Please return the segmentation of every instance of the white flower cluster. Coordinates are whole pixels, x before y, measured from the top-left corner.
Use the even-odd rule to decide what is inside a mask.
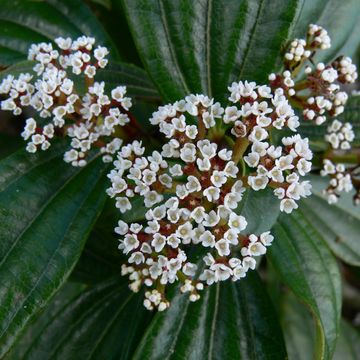
[[[308,146],[308,142],[297,135],[283,139],[283,146],[270,145],[270,130],[288,128],[295,131],[299,124],[298,119],[284,95],[283,88],[272,93],[269,87],[246,82],[240,82],[230,85],[230,99],[235,105],[223,108],[205,95],[189,95],[185,99],[160,107],[149,120],[153,125],[157,125],[168,140],[163,146],[161,153],[156,151],[146,156],[144,147],[137,141],[122,147],[114,164],[115,168],[110,173],[111,186],[107,191],[108,195],[114,198],[121,214],[132,210],[134,198],[142,198],[146,209],[143,222],[126,223],[120,219],[115,232],[122,236],[119,247],[128,257],[129,265],[123,267],[123,275],[128,274],[131,281],[130,289],[137,292],[143,284],[151,289],[145,293],[145,308],[163,310],[170,306],[163,291],[158,290],[168,284],[180,280],[182,292],[188,292],[191,301],[197,301],[204,286],[229,279],[235,281],[245,277],[248,270],[255,268],[257,256],[265,254],[267,246],[271,245],[273,238],[269,232],[256,235],[244,233],[248,221],[236,212],[245,190],[250,185],[255,191],[269,186],[275,187],[275,195],[281,200],[280,209],[288,213],[297,207],[295,201],[310,194],[310,185],[307,181],[299,182],[299,177],[310,171],[312,154]],[[244,176],[239,170],[237,153],[241,142],[245,143],[244,154],[249,146],[251,151],[244,159],[251,168],[257,167],[257,172],[252,176]],[[234,147],[224,142],[211,140],[216,128],[225,127],[235,141]],[[206,252],[201,267],[191,260],[190,245],[204,248]]]
[[[325,136],[325,140],[330,143],[333,149],[348,150],[352,148],[350,143],[354,140],[355,136],[351,123],[343,123],[336,119],[335,119],[328,128]]]
[[[302,108],[304,117],[307,120],[314,121],[318,126],[325,122],[328,116],[332,117],[341,114],[348,99],[346,92],[340,91],[340,84],[353,83],[357,78],[357,71],[355,66],[350,58],[340,57],[327,66],[321,62],[314,65],[313,60],[305,66],[304,71],[306,78],[304,79],[300,71],[306,60],[313,58],[317,50],[322,49],[326,49],[331,46],[331,42],[326,30],[317,25],[309,25],[308,35],[306,40],[294,40],[290,45],[290,49],[284,56],[285,71],[281,74],[271,74],[269,78],[271,89],[280,88],[284,89],[287,96],[293,97],[296,104]],[[295,80],[298,74],[301,74],[300,81]]]
[[[325,159],[324,162],[323,168],[321,171],[321,176],[330,176],[329,187],[322,192],[326,195],[329,204],[333,204],[337,202],[340,196],[340,192],[350,192],[353,188],[351,176],[346,170],[345,165],[341,164],[334,164],[330,159]]]
[[[291,43],[287,53],[285,53],[285,59],[289,61],[300,62],[305,58],[309,58],[311,54],[311,50],[306,50],[306,46],[307,44],[305,40],[303,39],[294,39]]]
[[[109,175],[112,185],[107,191],[110,196],[116,198],[116,206],[122,214],[132,209],[131,201],[136,196],[142,196],[146,209],[144,222],[128,224],[121,220],[115,230],[122,237],[119,248],[129,256],[129,266],[123,266],[123,274],[129,274],[132,282],[130,288],[136,292],[143,283],[152,290],[146,293],[144,305],[149,309],[163,310],[169,306],[164,294],[156,290],[155,284],[165,285],[180,280],[183,284],[180,291],[189,293],[190,301],[196,301],[199,297],[198,291],[203,290],[203,282],[209,285],[215,282],[226,280],[231,277],[234,281],[244,277],[247,271],[255,268],[255,257],[264,254],[274,238],[267,232],[259,236],[242,234],[247,225],[246,219],[234,212],[242,198],[245,189],[242,182],[238,177],[239,169],[231,159],[232,151],[225,148],[220,150],[217,144],[206,139],[197,141],[195,146],[189,137],[185,143],[185,135],[179,133],[177,137],[182,139],[182,143],[173,138],[163,146],[162,154],[155,151],[149,156],[143,156],[145,149],[137,141],[123,147],[114,163],[115,167]],[[201,269],[194,263],[190,261],[187,252],[189,244],[200,245],[209,251],[204,258],[205,269]],[[237,250],[241,258],[230,255]]]
[[[273,95],[271,89],[265,86],[258,86],[254,83],[233,83],[229,89],[231,93],[229,100],[242,105],[239,114],[242,120],[236,120],[234,129],[241,128],[242,136],[247,138],[251,145],[251,151],[243,158],[250,168],[256,168],[256,173],[248,176],[248,183],[253,190],[258,191],[266,188],[269,184],[276,188],[273,193],[281,200],[280,210],[289,213],[298,207],[296,201],[311,194],[311,184],[307,181],[299,182],[300,176],[305,176],[311,169],[312,154],[307,139],[302,139],[299,134],[291,137],[282,138],[282,146],[275,146],[270,144],[270,128],[282,129],[286,127],[295,132],[299,124],[298,118],[284,95],[283,89],[277,89]]]
[[[218,102],[214,103],[214,100],[204,95],[195,95],[191,94],[184,99],[168,105],[162,106],[153,114],[149,122],[153,125],[158,125],[160,130],[167,138],[178,137],[184,136],[184,139],[195,139],[198,135],[198,127],[194,124],[187,124],[185,116],[187,114],[193,116],[200,117],[203,125],[207,129],[214,127],[217,119],[221,118],[224,110]]]
[[[122,141],[114,137],[115,127],[125,125],[129,120],[127,112],[131,106],[131,99],[126,96],[126,87],[120,85],[111,91],[111,96],[105,95],[105,83],[94,82],[94,77],[98,68],[104,68],[107,64],[106,56],[109,51],[104,47],[99,46],[94,48],[95,39],[83,36],[75,40],[59,38],[55,40],[59,49],[55,49],[51,44],[43,43],[31,46],[28,56],[29,60],[34,60],[36,64],[33,69],[37,75],[21,74],[16,78],[11,75],[4,79],[0,85],[0,93],[9,97],[1,103],[1,109],[13,111],[14,115],[20,115],[23,107],[31,107],[38,115],[39,119],[29,118],[22,133],[23,139],[28,140],[27,151],[34,153],[39,147],[43,150],[48,149],[55,132],[68,135],[71,139],[71,150],[65,153],[64,160],[75,166],[84,166],[86,162],[86,155],[93,146],[99,147],[104,155],[104,161],[111,161],[114,153],[120,148]],[[85,75],[86,92],[81,96],[77,91],[75,77]],[[71,69],[70,75],[67,69]]]
[[[292,65],[299,63],[311,57],[314,50],[319,49],[327,49],[331,47],[331,40],[326,30],[320,26],[314,24],[310,24],[308,29],[307,38],[306,40],[302,39],[294,39],[290,44],[289,48],[284,57],[286,62]]]
[[[326,30],[320,26],[315,24],[310,24],[308,30],[308,37],[307,41],[312,49],[319,48],[323,50],[331,47],[331,40]]]
[[[349,57],[339,57],[338,59],[334,61],[332,65],[335,67],[338,73],[338,81],[342,83],[354,83],[358,77],[357,69],[356,65],[352,63],[352,59]]]

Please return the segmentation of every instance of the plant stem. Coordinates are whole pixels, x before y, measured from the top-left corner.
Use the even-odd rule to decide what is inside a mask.
[[[202,117],[201,113],[198,117],[198,137],[199,139],[203,139],[205,136],[206,132],[206,128],[202,118]]]
[[[236,141],[233,150],[233,154],[232,159],[235,163],[236,164],[239,162],[246,150],[249,144],[249,140],[245,137],[238,137]]]

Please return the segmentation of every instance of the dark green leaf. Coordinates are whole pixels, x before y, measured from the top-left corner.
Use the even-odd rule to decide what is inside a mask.
[[[360,334],[358,330],[357,330],[344,320],[341,323],[340,331],[340,335],[334,355],[333,360],[356,360],[359,358],[360,350]]]
[[[35,332],[31,342],[25,344],[24,355],[22,359],[78,359],[129,359],[134,349],[149,321],[152,314],[142,306],[142,296],[131,293],[124,284],[116,278],[99,284],[83,292],[78,296],[65,299],[61,291],[55,299],[63,300],[62,307],[51,305],[52,311],[47,311],[42,318],[37,321],[41,323],[41,328]]]
[[[119,236],[115,234],[114,229],[117,225],[119,218],[119,211],[115,207],[114,200],[108,199],[101,214],[93,228],[85,247],[77,264],[72,274],[72,279],[89,284],[93,284],[107,279],[120,273],[121,264],[125,262],[124,256],[120,250],[118,250]]]
[[[280,315],[289,359],[294,360],[306,360],[314,358],[315,339],[316,337],[314,326],[314,320],[306,307],[298,301],[294,295],[288,292],[283,295],[281,302],[281,308]]]
[[[189,93],[202,92],[221,100],[226,99],[227,87],[232,81],[245,80],[265,81],[269,72],[273,71],[283,42],[287,37],[301,2],[294,0],[285,0],[273,1],[269,0],[241,1],[236,0],[166,1],[123,0],[124,6],[136,45],[146,67],[166,100],[174,101]]]
[[[285,359],[286,355],[282,334],[273,307],[261,281],[256,273],[249,273],[247,278],[236,283],[229,282],[212,286],[205,290],[200,300],[195,303],[189,303],[185,295],[176,294],[171,306],[166,312],[157,314],[144,335],[134,355],[134,359],[199,359]]]
[[[57,314],[64,306],[72,301],[86,289],[86,285],[74,282],[66,282],[50,302],[46,306],[45,310],[36,315],[35,320],[29,325],[10,351],[5,355],[4,359],[8,360],[12,359],[14,360],[23,359],[26,352],[34,341],[41,333],[43,329],[47,324],[50,319],[57,315]]]
[[[51,150],[45,153],[30,155],[22,149],[0,162],[0,230],[1,234],[0,253],[0,276],[2,283],[0,294],[0,354],[4,354],[24,327],[55,293],[66,279],[79,257],[86,239],[94,222],[99,214],[106,198],[104,190],[107,180],[103,174],[107,167],[102,162],[100,158],[94,160],[85,168],[81,170],[75,169],[62,161],[64,147],[58,144],[52,146]]]
[[[103,6],[107,9],[110,10],[111,8],[111,0],[90,0],[91,2],[96,3]]]
[[[23,146],[24,144],[22,140],[19,136],[15,136],[13,135],[0,133],[0,159],[1,159],[9,155],[16,150]]]
[[[329,205],[322,194],[322,190],[327,188],[328,178],[323,178],[314,176],[310,179],[313,186],[313,196],[303,201],[302,202],[300,210],[303,215],[319,231],[333,252],[340,258],[347,263],[356,266],[360,266],[360,244],[359,240],[360,228],[360,208],[354,205],[352,199],[352,194],[347,193],[342,193],[338,203]]]
[[[316,358],[330,359],[334,351],[338,334],[341,309],[341,285],[340,276],[336,261],[319,233],[303,216],[299,211],[292,215],[283,215],[279,217],[278,222],[273,229],[275,239],[268,256],[274,267],[278,272],[282,280],[302,302],[306,304],[316,320]]]
[[[305,306],[298,302],[294,296],[288,293],[283,297],[282,304],[282,312],[281,316],[289,359],[294,360],[307,360],[314,357],[314,342],[315,336],[313,326],[313,321],[310,314],[307,310]],[[333,360],[357,360],[360,352],[360,333],[346,321],[342,320],[340,324],[340,332],[333,358]]]
[[[2,0],[0,6],[0,65],[10,65],[21,59],[26,59],[28,49],[31,44],[44,41],[48,42],[53,40],[59,36],[65,36],[76,37],[82,35],[94,36],[99,44],[107,46],[110,50],[110,57],[113,59],[119,59],[119,55],[109,36],[107,35],[93,13],[90,10],[81,0],[45,0],[41,1],[33,0]]]
[[[105,81],[108,88],[113,88],[120,85],[126,85],[129,96],[140,99],[160,101],[160,98],[152,82],[148,77],[144,70],[134,65],[123,63],[110,63],[108,67],[103,70],[100,70],[96,78],[99,81]]]
[[[280,213],[279,204],[279,200],[274,195],[272,190],[270,188],[260,191],[254,191],[250,189],[245,192],[244,196],[237,209],[236,212],[242,215],[247,219],[248,223],[246,230],[247,233],[254,233],[258,235],[263,232],[269,231],[276,221]]]

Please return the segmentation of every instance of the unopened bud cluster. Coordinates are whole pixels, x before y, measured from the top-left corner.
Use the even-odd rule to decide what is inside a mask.
[[[325,158],[321,172],[322,176],[330,177],[329,184],[327,188],[323,192],[326,196],[329,204],[333,204],[337,202],[342,192],[351,192],[354,188],[353,182],[358,173],[358,166],[352,167],[342,163],[334,163],[329,159]],[[336,119],[335,119],[328,128],[324,139],[330,144],[331,149],[340,151],[342,153],[348,153],[351,149],[351,142],[354,140],[355,136],[351,123],[343,123]],[[355,204],[359,204],[359,188],[354,197]]]
[[[22,136],[27,142],[27,151],[34,153],[39,149],[44,150],[48,149],[56,133],[67,135],[71,138],[71,149],[65,153],[64,160],[75,166],[85,166],[87,154],[92,147],[100,148],[104,161],[112,161],[112,156],[120,147],[122,142],[115,134],[116,128],[129,122],[127,112],[131,106],[131,99],[126,96],[126,87],[119,86],[111,90],[108,96],[105,91],[105,83],[93,81],[98,69],[105,68],[108,62],[106,58],[108,52],[107,48],[100,46],[94,47],[96,39],[83,36],[73,41],[69,38],[56,38],[57,49],[52,44],[42,43],[31,46],[28,53],[28,59],[35,62],[33,74],[25,73],[16,77],[9,75],[0,83],[0,94],[7,97],[1,104],[1,109],[11,111],[16,115],[21,114],[24,108],[29,108],[34,113],[33,117],[27,119]],[[81,95],[79,82],[84,82],[84,77],[86,92]]]
[[[340,196],[340,192],[349,192],[353,190],[353,186],[351,177],[350,173],[348,173],[344,164],[334,164],[330,159],[325,159],[323,168],[321,171],[321,176],[330,176],[329,187],[328,185],[327,189],[323,191],[327,198],[329,204],[333,204],[337,202]]]
[[[348,97],[347,93],[341,90],[340,85],[352,83],[356,80],[358,76],[356,67],[348,57],[339,57],[330,64],[318,63],[314,62],[314,57],[319,50],[327,49],[331,47],[331,41],[325,29],[317,25],[310,25],[306,40],[302,39],[297,39],[292,42],[289,49],[284,58],[285,72],[278,74],[272,74],[269,76],[270,86],[274,88],[282,87],[286,93],[286,95],[292,97],[292,102],[302,109],[303,115],[305,120],[314,121],[316,125],[320,125],[326,121],[327,117],[337,116],[343,113]]]

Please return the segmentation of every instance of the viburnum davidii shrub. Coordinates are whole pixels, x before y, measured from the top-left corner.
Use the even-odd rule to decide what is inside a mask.
[[[91,358],[96,359],[240,359],[257,358],[280,359],[346,359],[359,352],[357,305],[348,300],[359,298],[357,275],[360,264],[360,154],[356,56],[359,40],[355,27],[360,7],[359,2],[281,1],[159,1],[125,0],[86,5],[83,0],[11,2],[4,0],[0,2],[0,65],[0,90],[2,115],[0,165],[0,356],[5,359]]]

